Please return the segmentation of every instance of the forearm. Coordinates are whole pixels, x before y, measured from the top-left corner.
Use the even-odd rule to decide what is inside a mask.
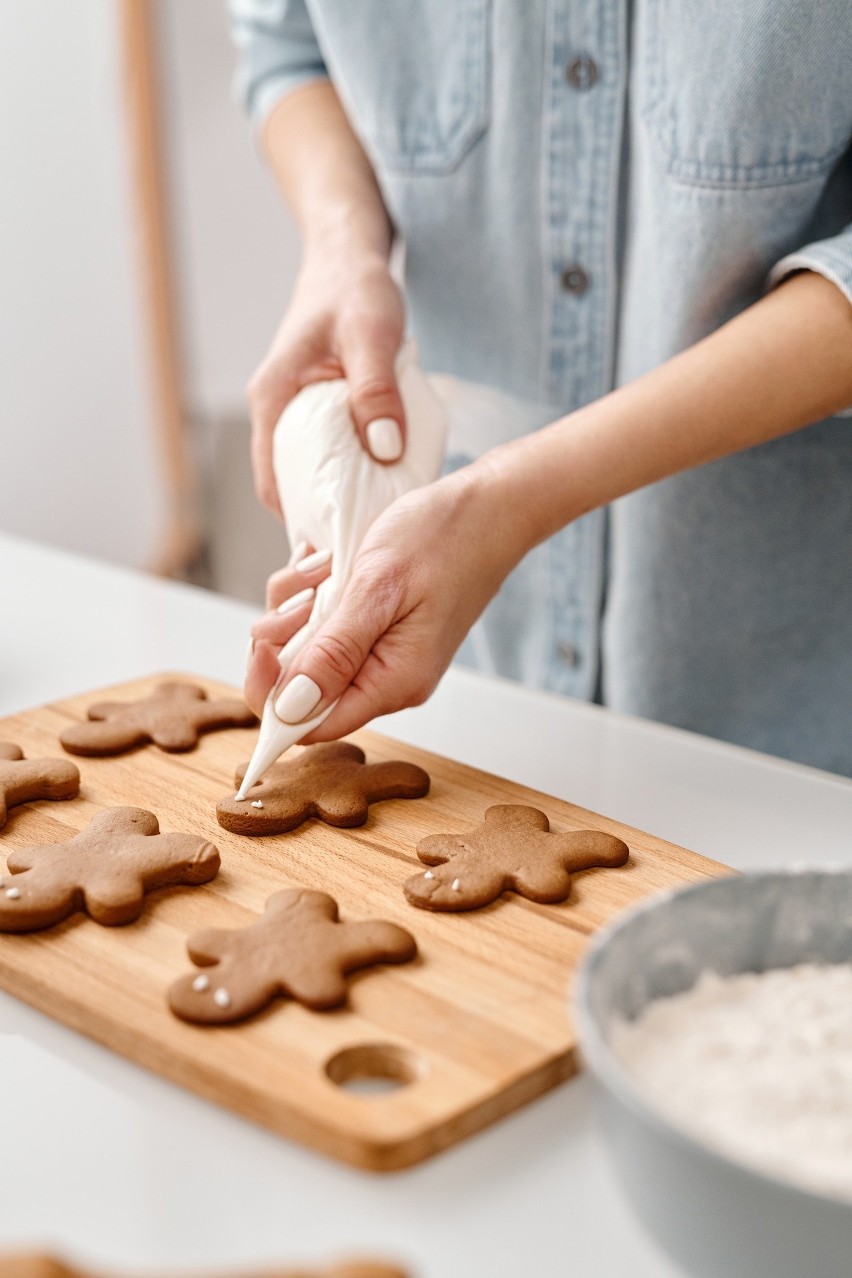
[[[491,508],[499,510],[516,539],[512,557],[520,558],[531,548],[585,512],[663,478],[800,429],[852,403],[852,309],[837,287],[818,274],[798,274],[707,338],[645,376],[543,430],[487,454],[472,468]]]
[[[278,102],[265,125],[262,139],[265,152],[279,186],[300,227],[306,253],[373,254],[387,260],[394,232],[369,160],[352,129],[333,86],[326,80],[316,80],[305,85]]]

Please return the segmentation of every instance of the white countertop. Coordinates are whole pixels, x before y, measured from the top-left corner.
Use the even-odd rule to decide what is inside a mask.
[[[0,1091],[5,1098],[0,1167],[0,1249],[48,1242],[76,1259],[118,1268],[232,1268],[371,1251],[407,1262],[417,1278],[674,1278],[676,1271],[648,1242],[624,1204],[595,1129],[588,1082],[578,1078],[480,1135],[411,1171],[380,1177],[348,1169],[254,1127],[119,1058],[4,995],[0,995]],[[453,670],[427,706],[376,722],[378,730],[590,807],[742,869],[796,862],[839,863],[852,861],[852,782],[685,733]],[[239,683],[252,609],[217,596],[73,557],[0,534],[0,715],[159,670],[192,672]]]

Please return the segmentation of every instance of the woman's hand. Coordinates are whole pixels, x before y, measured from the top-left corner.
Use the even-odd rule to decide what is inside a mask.
[[[282,688],[277,704],[281,719],[288,720],[288,692],[299,713],[292,721],[306,720],[340,697],[334,712],[306,740],[310,742],[334,739],[352,732],[376,716],[421,703],[431,694],[466,634],[527,548],[518,542],[517,526],[500,518],[499,500],[488,480],[488,468],[469,467],[398,499],[375,521],[362,544],[345,594],[333,616],[296,657],[285,676],[281,675],[276,653],[308,618],[310,597],[303,597],[291,613],[270,612],[254,627],[255,645],[245,684],[246,699],[258,714],[271,687],[280,680]],[[290,566],[269,580],[269,602],[271,607],[296,598],[315,580]],[[324,575],[328,566],[313,570]]]
[[[317,249],[308,250],[299,275],[291,304],[267,354],[249,382],[247,391],[252,422],[252,457],[256,491],[262,504],[280,517],[281,513],[272,466],[272,435],[282,411],[300,389],[314,382],[345,377],[351,386],[350,411],[361,442],[376,460],[388,463],[398,460],[404,450],[404,412],[395,379],[394,362],[404,334],[404,309],[401,295],[381,255],[364,250],[355,260]]]

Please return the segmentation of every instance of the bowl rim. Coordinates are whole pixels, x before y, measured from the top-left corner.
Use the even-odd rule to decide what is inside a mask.
[[[679,888],[665,888],[619,914],[603,926],[591,939],[569,985],[568,1002],[576,1030],[581,1065],[586,1065],[597,1081],[607,1088],[632,1115],[684,1150],[702,1157],[727,1173],[734,1172],[764,1189],[768,1187],[821,1206],[852,1212],[852,1199],[837,1194],[815,1190],[730,1156],[670,1121],[648,1102],[627,1069],[620,1063],[590,1007],[589,992],[599,957],[616,934],[640,916],[669,904],[672,900],[718,888],[722,884],[745,884],[759,880],[791,880],[804,877],[822,878],[831,875],[852,878],[852,867],[834,866],[796,866],[718,876]]]

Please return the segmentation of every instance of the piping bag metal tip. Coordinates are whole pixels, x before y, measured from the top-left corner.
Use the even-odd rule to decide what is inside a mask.
[[[265,772],[282,754],[321,724],[338,704],[336,700],[319,714],[296,725],[284,723],[275,712],[273,697],[271,693],[264,706],[258,737],[253,754],[236,797],[238,801],[245,800],[251,787],[260,780]]]

